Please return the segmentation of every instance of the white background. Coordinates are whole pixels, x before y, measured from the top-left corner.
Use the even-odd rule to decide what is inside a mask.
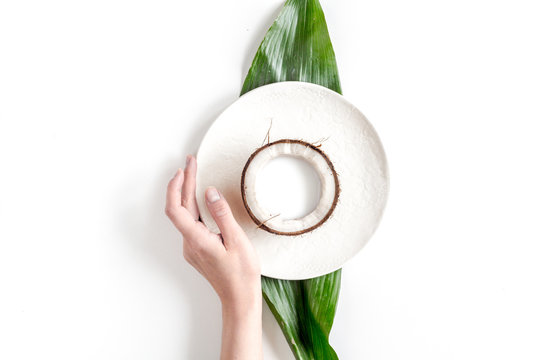
[[[181,238],[163,215],[165,185],[188,153],[193,153],[213,119],[236,98],[258,44],[281,7],[282,0],[194,1],[18,1],[2,1],[0,5],[0,359],[216,359],[220,350],[220,304],[210,287],[181,257]],[[376,127],[387,150],[391,177],[390,199],[380,228],[366,248],[344,267],[341,297],[331,340],[341,359],[389,360],[402,359],[540,359],[540,228],[540,46],[539,6],[537,0],[367,1],[324,0],[323,5],[334,44],[345,96],[359,107]],[[293,358],[269,311],[264,311],[265,359]]]

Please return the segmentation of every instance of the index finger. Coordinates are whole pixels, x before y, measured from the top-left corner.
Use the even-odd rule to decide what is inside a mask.
[[[196,223],[188,210],[181,205],[181,190],[184,179],[184,173],[182,169],[179,169],[175,175],[170,181],[167,188],[166,202],[165,213],[181,233],[185,234],[191,232],[195,229]]]

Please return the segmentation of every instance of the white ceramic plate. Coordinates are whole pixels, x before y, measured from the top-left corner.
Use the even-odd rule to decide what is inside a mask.
[[[204,192],[208,186],[216,186],[226,197],[236,218],[252,242],[260,257],[263,275],[284,279],[304,279],[323,275],[338,269],[364,246],[377,227],[385,207],[388,190],[387,163],[382,145],[373,127],[357,108],[336,92],[314,84],[299,82],[280,82],[255,89],[241,97],[224,111],[214,122],[203,139],[198,152],[197,200],[202,220],[212,231],[220,232],[205,205]],[[285,139],[300,139],[310,143],[321,143],[320,149],[330,158],[338,175],[340,190],[339,200],[330,218],[315,230],[296,236],[277,235],[259,228],[247,213],[241,197],[241,177],[243,169],[250,155],[262,145],[271,123],[270,141]]]

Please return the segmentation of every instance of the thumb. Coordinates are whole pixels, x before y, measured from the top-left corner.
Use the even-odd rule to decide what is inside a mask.
[[[226,242],[228,237],[234,234],[234,232],[238,231],[239,226],[235,219],[227,202],[220,192],[219,193],[215,187],[209,187],[206,191],[206,204],[212,216],[220,230]]]

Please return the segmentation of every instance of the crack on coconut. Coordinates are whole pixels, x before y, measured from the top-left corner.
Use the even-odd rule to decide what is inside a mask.
[[[261,228],[261,226],[265,224],[267,222],[281,215],[282,214],[278,214],[274,215],[267,219],[262,222],[261,223],[261,224],[257,226],[257,228]]]
[[[243,169],[241,179],[241,193],[242,201],[247,212],[250,217],[259,228],[271,233],[279,235],[292,236],[301,235],[314,230],[319,227],[330,218],[336,207],[338,202],[341,189],[339,184],[338,175],[333,164],[325,153],[320,149],[323,142],[327,141],[329,137],[324,138],[314,143],[310,143],[300,139],[283,139],[272,142],[269,142],[269,136],[272,125],[272,120],[265,140],[268,139],[268,143],[260,147],[253,152],[248,159]],[[275,215],[263,221],[257,218],[248,204],[246,196],[245,175],[252,161],[260,152],[269,147],[280,143],[296,144],[300,144],[312,149],[319,154],[323,158],[330,169],[334,180],[334,198],[330,207],[326,214],[314,225],[307,228],[296,231],[286,232],[273,229],[266,225],[267,222],[279,216],[280,214]]]

